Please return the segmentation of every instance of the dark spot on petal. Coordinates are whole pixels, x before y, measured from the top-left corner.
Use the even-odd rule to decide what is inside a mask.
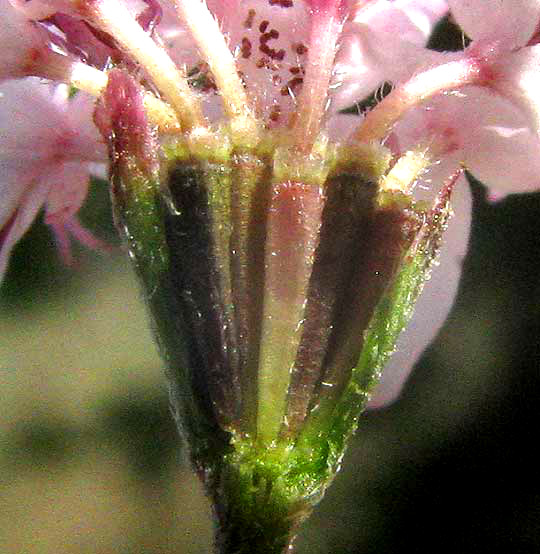
[[[247,37],[243,37],[242,40],[241,45],[241,49],[242,57],[246,59],[250,57],[251,55],[252,50],[252,46],[251,42]]]
[[[300,43],[295,43],[292,45],[292,49],[296,54],[301,55],[303,55],[307,53],[308,49],[304,44]]]
[[[254,19],[256,14],[256,12],[254,9],[250,9],[246,18],[246,19],[243,24],[245,28],[250,29],[252,28]]]
[[[247,86],[245,74],[243,71],[238,71],[237,73],[241,80],[244,87],[245,89]]]
[[[293,6],[293,0],[269,0],[269,5],[273,6],[276,5],[284,8],[288,8]]]
[[[294,95],[302,84],[304,79],[301,77],[294,77],[288,81],[286,86],[282,87],[281,92],[280,90],[282,96],[290,95]]]
[[[275,122],[279,121],[281,114],[281,105],[277,104],[273,106],[271,111],[269,115],[269,119],[273,122]]]
[[[200,91],[203,92],[217,91],[217,86],[208,64],[204,62],[200,62],[187,72],[188,82],[191,86]]]
[[[259,29],[260,33],[265,33],[269,25],[269,21],[267,20],[263,20],[259,26]]]

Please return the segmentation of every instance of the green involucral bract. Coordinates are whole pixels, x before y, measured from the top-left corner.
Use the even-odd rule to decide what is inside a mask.
[[[282,147],[287,142],[277,133],[268,132],[257,148],[234,147],[223,129],[210,141],[191,142],[183,137],[169,138],[160,145],[158,171],[146,172],[125,152],[117,152],[113,190],[115,212],[139,276],[171,382],[171,397],[177,420],[190,447],[191,457],[213,499],[220,526],[217,541],[222,552],[282,552],[292,540],[295,530],[323,494],[338,469],[348,438],[356,429],[358,417],[412,311],[436,254],[448,218],[450,187],[443,189],[433,207],[417,206],[410,195],[381,188],[391,157],[384,147],[367,145],[333,145],[321,139],[308,159]]]

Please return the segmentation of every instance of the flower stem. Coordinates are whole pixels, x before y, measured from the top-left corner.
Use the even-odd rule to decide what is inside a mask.
[[[209,494],[213,501],[214,512],[216,519],[216,554],[284,554],[293,550],[291,544],[299,526],[310,514],[314,505],[320,498],[318,489],[308,491],[305,485],[310,479],[297,478],[291,468],[300,469],[290,457],[290,449],[275,447],[258,447],[247,439],[240,439],[232,440],[234,450],[220,460],[209,475],[214,476],[205,482]]]
[[[291,524],[287,516],[287,510],[277,506],[271,507],[264,503],[251,505],[246,511],[236,509],[244,507],[227,505],[227,511],[217,503],[215,508],[218,524],[215,540],[215,554],[283,554],[291,551],[292,533]]]

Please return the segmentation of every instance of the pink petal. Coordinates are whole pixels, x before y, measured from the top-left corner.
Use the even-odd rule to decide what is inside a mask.
[[[397,0],[395,1],[381,1],[368,3],[367,7],[358,11],[354,17],[353,22],[369,27],[377,32],[395,33],[399,35],[402,40],[424,47],[432,32],[434,27],[448,12],[448,6],[446,0]]]
[[[66,11],[60,8],[66,8],[65,2],[61,2],[57,3],[53,1],[49,2],[46,0],[7,0],[9,2],[29,19],[39,20],[49,17],[58,11]]]
[[[65,227],[72,237],[82,245],[92,250],[109,253],[113,251],[113,248],[103,241],[95,236],[89,230],[82,226],[77,217],[73,217],[69,222],[66,222]]]
[[[8,160],[0,159],[0,229],[3,230],[15,213],[24,196],[31,187],[32,189],[32,184],[39,173],[34,167],[31,171],[17,163],[12,163]]]
[[[433,145],[440,151],[441,163],[430,173],[434,175],[449,174],[462,163],[485,185],[504,192],[522,192],[540,189],[540,139],[531,129],[528,118],[510,102],[498,94],[480,87],[466,87],[457,95],[442,96],[424,106],[410,111],[395,129],[401,149],[405,150],[422,145]]]
[[[45,223],[51,225],[56,225],[63,224],[72,219],[82,205],[87,195],[89,183],[89,176],[87,168],[82,164],[74,162],[59,164],[53,167],[45,174],[41,178],[41,183],[47,183],[50,191],[47,197],[46,208]]]
[[[6,220],[0,222],[0,282],[5,273],[11,251],[33,222],[44,202],[48,191],[48,186],[46,183],[30,184],[23,192],[16,208],[12,215]]]
[[[503,40],[509,48],[525,45],[533,34],[540,19],[540,2],[536,0],[500,0],[495,5],[491,2],[484,0],[448,0],[452,15],[467,35],[474,40],[481,39]]]
[[[417,30],[416,32],[421,31],[424,40],[427,40],[433,31],[434,27],[443,17],[447,15],[449,8],[447,0],[394,0],[395,7],[404,11],[414,24]],[[412,40],[410,37],[406,39]]]
[[[378,32],[365,28],[362,33],[358,33],[355,39],[347,40],[339,54],[335,69],[335,90],[332,96],[332,109],[337,110],[351,106],[355,102],[360,101],[375,91],[381,85],[386,82],[397,84],[405,81],[422,68],[434,65],[441,55],[435,52],[408,42],[403,42],[398,34]]]
[[[0,157],[5,158],[38,161],[43,160],[54,155],[54,146],[57,142],[62,140],[66,129],[64,112],[60,106],[67,100],[54,95],[55,88],[43,85],[38,79],[31,78],[22,80],[4,82],[0,89],[0,127],[3,131],[0,144]]]
[[[57,251],[62,262],[65,266],[70,267],[74,265],[74,259],[71,246],[71,241],[69,233],[65,225],[50,224],[56,244]]]
[[[92,121],[94,100],[84,93],[80,92],[71,100],[68,96],[68,87],[64,85],[54,86],[44,85],[39,79],[29,78],[22,80],[4,82],[0,88],[0,128],[4,130],[0,138],[0,159],[23,160],[26,164],[30,161],[40,163],[48,159],[57,157],[103,163],[107,161],[107,154],[105,146]]]
[[[537,134],[532,132],[524,123],[520,128],[518,121],[514,120],[514,125],[508,120],[502,125],[493,124],[480,127],[468,138],[465,153],[465,163],[475,177],[495,191],[510,193],[529,192],[540,189],[540,140]],[[511,115],[514,111],[510,105],[505,113],[501,111],[497,115]]]
[[[338,54],[335,72],[336,91],[333,96],[333,110],[347,107],[369,95],[385,81],[396,83],[406,80],[421,67],[431,65],[437,61],[438,54],[424,48],[435,24],[447,11],[445,2],[439,1],[432,3],[408,0],[397,2],[376,2],[359,11],[352,22],[346,25],[341,41],[342,46]]]
[[[56,117],[56,110],[42,101],[41,88],[47,88],[39,85],[37,79],[26,79],[21,81],[8,81],[0,87],[0,154],[0,227],[3,227],[16,211],[23,199],[35,185],[36,181],[47,164],[52,152],[48,137],[41,134],[50,127],[40,119],[49,117],[49,121],[53,128],[60,124],[60,119]]]
[[[529,118],[527,123],[533,131],[540,128],[540,102],[538,92],[540,85],[540,45],[524,48],[514,52],[508,52],[498,57],[493,66],[493,78],[488,85],[523,109]]]
[[[75,265],[75,261],[72,250],[72,238],[89,249],[107,253],[112,251],[111,247],[96,237],[87,229],[82,226],[77,217],[74,216],[70,219],[62,222],[50,224],[57,246],[58,252],[63,263],[67,266],[71,266]]]
[[[0,0],[0,50],[2,54],[0,58],[0,81],[4,79],[23,77],[31,74],[33,64],[43,51],[47,48],[48,40],[46,32],[38,28],[21,13],[12,7],[8,0]]]
[[[65,0],[8,0],[11,4],[23,13],[28,19],[39,20],[47,18],[54,14],[55,12],[60,11],[66,12],[70,9],[69,2]]]
[[[80,13],[84,11],[84,0],[80,2],[74,2],[71,0],[8,0],[11,4],[19,10],[28,18],[38,21],[46,19],[58,12],[74,16],[80,16]],[[148,5],[143,0],[101,0],[109,2],[121,2],[138,14],[142,12]],[[88,0],[87,4],[91,4],[92,0]]]
[[[2,240],[0,255],[1,275],[5,269],[10,251],[29,226],[41,207],[46,204],[47,212],[46,221],[52,225],[65,225],[73,220],[86,195],[91,170],[98,161],[102,167],[106,159],[105,147],[99,138],[91,119],[94,104],[84,95],[77,95],[75,99],[69,100],[66,86],[53,87],[41,84],[38,79],[29,78],[19,81],[10,81],[3,83],[0,89],[0,150],[0,225]]]

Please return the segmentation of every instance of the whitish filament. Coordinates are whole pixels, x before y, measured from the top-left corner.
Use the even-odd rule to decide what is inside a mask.
[[[239,76],[234,57],[229,48],[225,37],[221,31],[218,23],[203,0],[173,0],[179,15],[189,28],[200,52],[209,66],[221,95],[226,113],[231,119],[233,130],[239,127],[241,131],[254,131],[256,127],[256,121],[250,108],[247,95],[242,82]]]
[[[106,73],[95,68],[78,61],[74,62],[71,58],[54,52],[49,52],[46,64],[40,67],[40,76],[57,81],[63,82],[90,94],[95,97],[99,97],[107,86],[108,78]],[[175,113],[170,106],[156,97],[150,92],[145,92],[143,99],[149,120],[164,132],[180,129],[180,124]]]
[[[466,58],[437,66],[418,74],[402,85],[397,87],[374,108],[365,118],[355,134],[356,139],[363,142],[378,141],[386,137],[395,125],[409,109],[424,102],[439,93],[459,88],[468,84],[481,84],[482,76],[481,66],[475,58]]]
[[[176,113],[183,128],[188,130],[205,125],[200,102],[193,90],[189,86],[185,75],[176,66],[164,49],[157,45],[147,32],[145,32],[129,11],[121,2],[110,1],[96,3],[93,14],[96,22],[101,28],[113,36],[141,65],[150,75],[160,91],[167,99]]]

